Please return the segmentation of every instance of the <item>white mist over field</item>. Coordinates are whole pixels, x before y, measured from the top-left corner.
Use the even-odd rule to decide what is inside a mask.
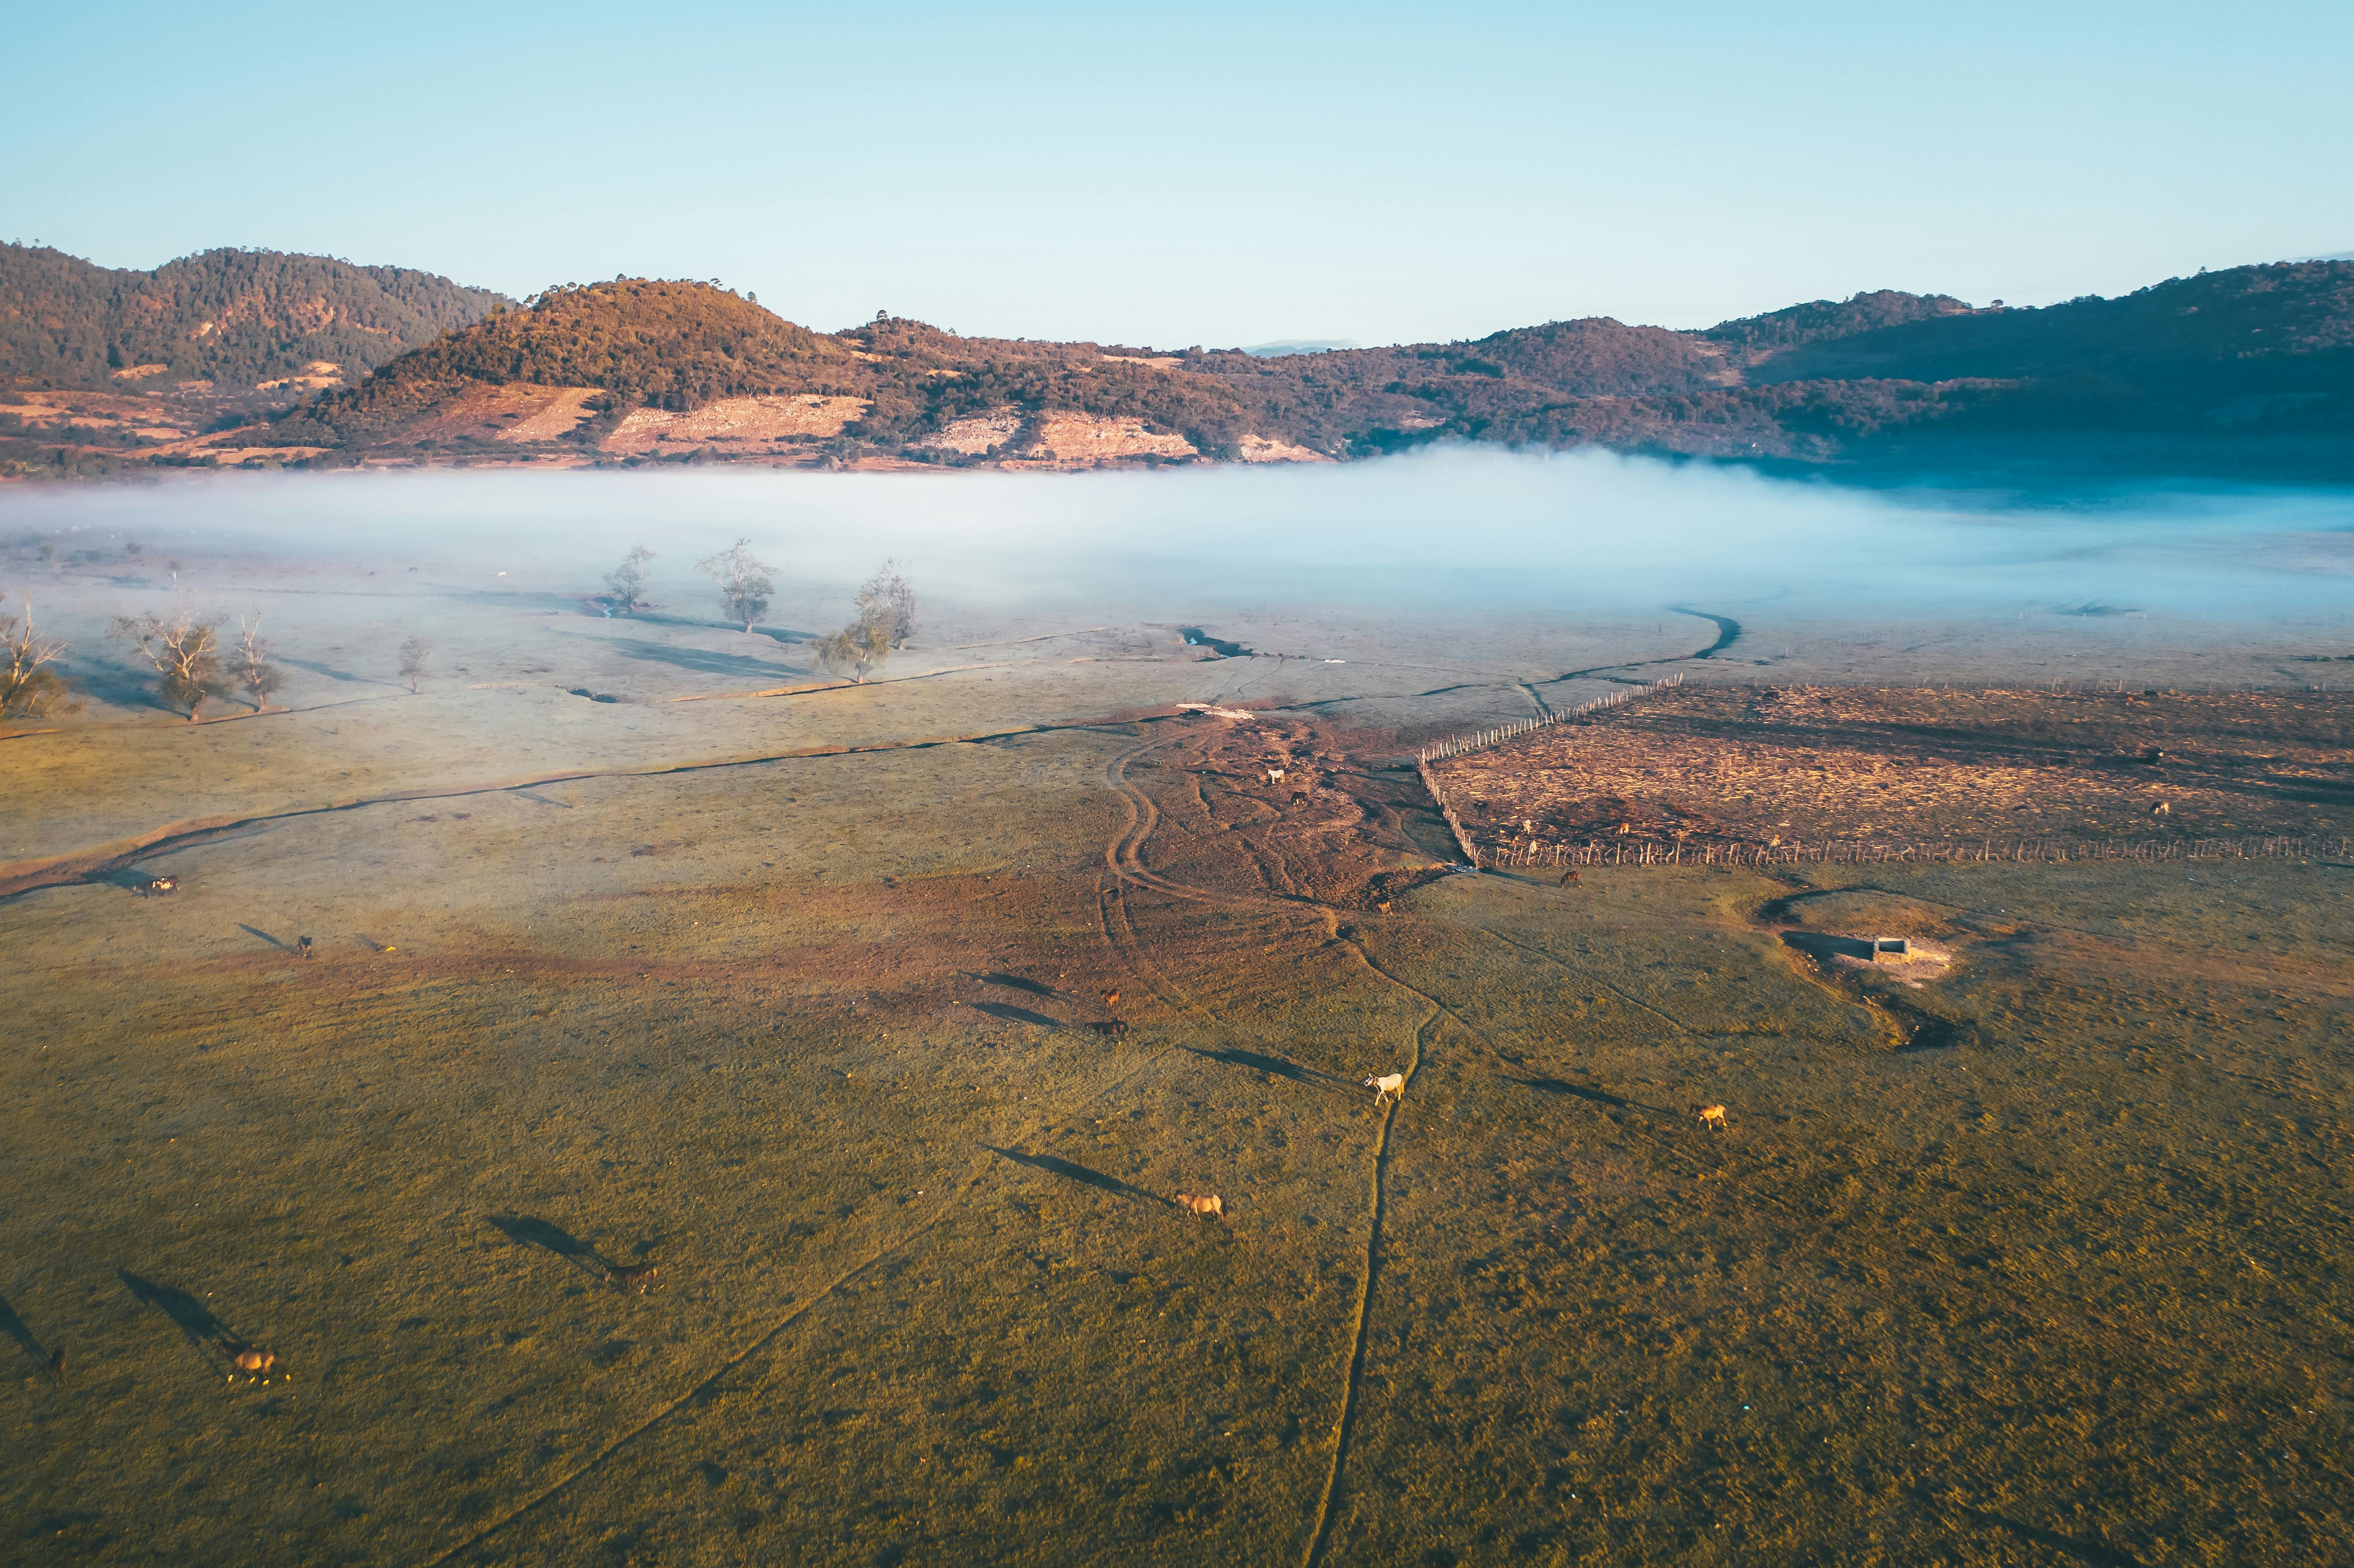
[[[1571,612],[1691,603],[1734,612],[1753,604],[1817,618],[2068,610],[2146,611],[2218,621],[2340,623],[2354,595],[2354,496],[2310,491],[2118,493],[2031,505],[1957,493],[1871,491],[1594,453],[1535,454],[1449,447],[1356,465],[1063,474],[823,474],[749,469],[538,472],[494,470],[196,475],[153,483],[19,489],[0,495],[0,536],[76,528],[100,545],[135,536],[158,551],[412,564],[481,573],[486,585],[586,594],[631,543],[656,549],[655,591],[703,595],[693,561],[745,535],[801,592],[842,590],[890,554],[904,557],[932,596],[973,607],[1172,618],[1276,604],[1458,613],[1479,606]]]

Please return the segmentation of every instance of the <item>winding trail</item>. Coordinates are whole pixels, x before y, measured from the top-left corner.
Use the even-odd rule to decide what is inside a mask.
[[[92,882],[145,859],[213,841],[241,831],[272,823],[386,805],[511,792],[558,783],[619,779],[652,778],[808,759],[975,744],[1036,734],[1075,730],[1107,730],[1100,721],[1023,726],[992,731],[839,747],[812,747],[749,756],[620,768],[567,770],[448,788],[397,791],[245,816],[217,816],[184,820],[83,851],[0,865],[0,902],[48,887]],[[1156,722],[1170,715],[1150,715],[1135,722]]]
[[[1192,901],[1217,903],[1290,915],[1312,913],[1321,917],[1329,938],[1344,947],[1379,980],[1418,998],[1427,1009],[1414,1029],[1405,1075],[1410,1091],[1421,1067],[1433,1026],[1444,1016],[1479,1033],[1437,999],[1387,970],[1355,937],[1340,935],[1339,911],[1307,895],[1289,898],[1214,894],[1161,877],[1143,863],[1142,848],[1160,822],[1160,812],[1144,790],[1127,779],[1128,767],[1162,741],[1150,741],[1120,754],[1106,768],[1106,780],[1128,804],[1129,822],[1106,851],[1107,870],[1114,878]],[[1370,1310],[1380,1271],[1392,1139],[1403,1097],[1385,1104],[1375,1141],[1369,1181],[1369,1224],[1352,1316],[1350,1353],[1345,1369],[1341,1407],[1333,1427],[1331,1460],[1304,1550],[1302,1568],[1314,1568],[1326,1552],[1345,1474],[1350,1442],[1360,1404],[1369,1334]],[[1144,958],[1129,927],[1129,950],[1140,960]],[[1187,1001],[1186,1010],[1208,1018]]]

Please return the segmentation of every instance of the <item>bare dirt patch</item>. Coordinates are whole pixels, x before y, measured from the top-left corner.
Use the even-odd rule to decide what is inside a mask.
[[[1019,433],[1024,418],[1020,410],[1008,407],[995,409],[989,413],[949,421],[939,432],[920,444],[932,449],[951,450],[967,455],[977,455],[1010,444]]]
[[[1041,420],[1036,440],[1028,456],[1051,457],[1064,464],[1086,464],[1140,456],[1187,457],[1198,455],[1197,449],[1182,436],[1150,431],[1140,419],[1058,413]]]
[[[557,388],[537,410],[510,424],[498,433],[497,440],[513,442],[538,442],[560,439],[590,417],[588,404],[600,395],[599,389],[587,387]]]
[[[1240,461],[1252,463],[1280,462],[1328,463],[1336,461],[1327,455],[1300,446],[1255,435],[1242,437],[1238,444]]]
[[[2354,821],[2354,696],[2335,693],[2178,694],[1688,685],[1433,766],[1440,788],[1482,847],[1659,843],[1770,845],[1825,839],[1901,842],[2048,836],[2166,838],[2232,833],[2327,834]]]
[[[846,425],[864,415],[869,404],[864,398],[796,394],[719,399],[690,414],[642,408],[630,413],[600,445],[608,453],[641,455],[674,446],[716,447],[740,451],[759,444],[802,437],[822,439],[839,435]]]

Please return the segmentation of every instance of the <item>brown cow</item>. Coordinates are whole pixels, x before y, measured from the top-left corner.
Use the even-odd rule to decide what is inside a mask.
[[[232,1353],[230,1359],[232,1370],[228,1376],[232,1383],[240,1372],[267,1384],[270,1380],[277,1360],[274,1352],[256,1347],[247,1347]],[[279,1373],[290,1380],[292,1373]]]
[[[639,1294],[644,1294],[658,1273],[658,1266],[645,1264],[631,1266],[608,1265],[605,1275],[606,1282],[622,1289],[635,1288]]]
[[[1727,1130],[1726,1107],[1723,1103],[1703,1105],[1696,1104],[1687,1107],[1697,1114],[1702,1123],[1713,1130]]]
[[[1217,1194],[1200,1196],[1182,1193],[1175,1194],[1175,1202],[1197,1215],[1224,1217],[1223,1202]]]

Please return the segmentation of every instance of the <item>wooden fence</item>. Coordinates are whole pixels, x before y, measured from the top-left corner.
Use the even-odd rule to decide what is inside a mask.
[[[1840,840],[1774,844],[1664,844],[1649,841],[1630,843],[1522,845],[1481,852],[1457,823],[1458,838],[1474,867],[1623,865],[1777,865],[1800,863],[2171,862],[2226,859],[2346,859],[2354,855],[2354,839],[2340,837],[2257,837],[2126,841],[2034,839],[1894,842]]]
[[[1678,673],[1653,683],[1610,694],[1578,705],[1493,729],[1446,739],[1424,747],[1417,755],[1422,765],[1500,743],[1549,726],[1573,721],[1592,714],[1622,705],[1636,699],[1681,684],[1685,677]]]

